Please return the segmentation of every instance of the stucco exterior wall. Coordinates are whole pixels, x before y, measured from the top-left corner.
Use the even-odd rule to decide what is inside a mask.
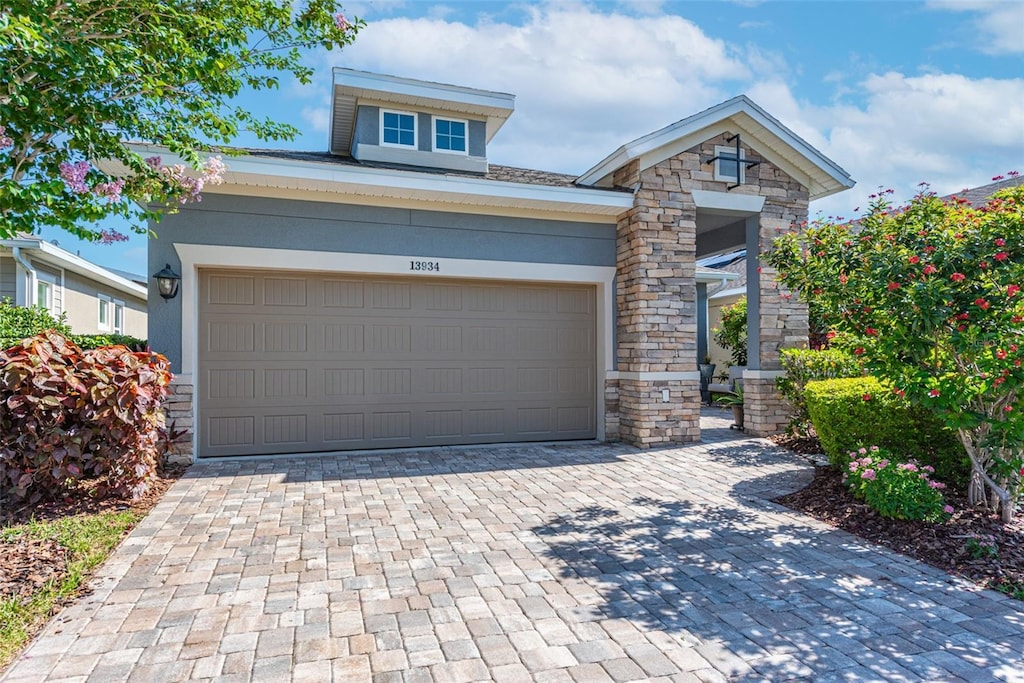
[[[346,253],[508,261],[512,262],[612,266],[616,263],[615,224],[590,223],[350,205],[321,202],[259,198],[207,193],[202,204],[185,205],[181,211],[150,227],[159,235],[149,243],[149,271],[154,273],[168,264],[181,273],[181,265],[174,243],[310,250]],[[181,296],[165,303],[150,281],[151,307],[147,334],[152,348],[168,356],[175,372],[181,364]]]
[[[115,289],[104,284],[69,271],[65,271],[65,309],[68,322],[74,332],[80,334],[98,334],[111,333],[113,329],[100,329],[98,317],[98,294],[103,294],[124,303],[124,326],[123,333],[140,338],[145,339],[147,334],[147,305],[145,300],[136,298],[120,290]]]
[[[0,255],[0,300],[7,298],[12,302],[16,302],[16,264],[13,258],[7,257]]]

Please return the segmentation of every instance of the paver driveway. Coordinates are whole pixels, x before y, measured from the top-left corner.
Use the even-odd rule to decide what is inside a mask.
[[[191,469],[103,567],[94,594],[64,612],[6,675],[6,683],[46,680],[164,682],[190,679],[352,681],[858,680],[1024,680],[1024,606],[999,594],[977,589],[926,566],[868,545],[767,502],[766,497],[800,487],[812,474],[803,460],[724,430],[706,430],[702,445],[649,452],[603,444],[473,448],[403,454],[204,463]]]

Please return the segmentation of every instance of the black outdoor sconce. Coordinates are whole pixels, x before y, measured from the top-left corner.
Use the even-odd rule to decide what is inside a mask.
[[[166,264],[165,268],[153,275],[157,282],[159,294],[166,300],[173,299],[178,293],[181,276],[172,269],[170,264]]]

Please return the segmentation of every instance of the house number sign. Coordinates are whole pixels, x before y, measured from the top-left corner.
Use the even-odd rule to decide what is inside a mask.
[[[410,270],[420,272],[440,272],[440,264],[438,261],[418,260],[412,260],[410,263]]]

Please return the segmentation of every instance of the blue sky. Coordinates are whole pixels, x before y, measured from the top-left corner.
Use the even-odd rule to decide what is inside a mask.
[[[341,66],[512,93],[517,96],[515,113],[488,148],[490,162],[580,174],[622,144],[743,92],[854,176],[858,187],[812,205],[812,213],[848,216],[879,186],[894,187],[899,198],[909,197],[922,180],[943,193],[988,183],[994,175],[1024,168],[1024,2],[949,0],[926,2],[801,2],[740,0],[733,2],[446,2],[375,0],[349,3],[345,10],[368,21],[355,44],[342,51],[310,53],[306,60],[318,70],[312,84],[284,83],[280,93],[249,93],[240,102],[254,111],[294,124],[304,132],[294,142],[265,144],[243,136],[240,145],[326,150],[330,67]],[[64,247],[100,264],[145,274],[146,238],[139,236],[117,246],[82,244],[62,233],[43,233]]]

